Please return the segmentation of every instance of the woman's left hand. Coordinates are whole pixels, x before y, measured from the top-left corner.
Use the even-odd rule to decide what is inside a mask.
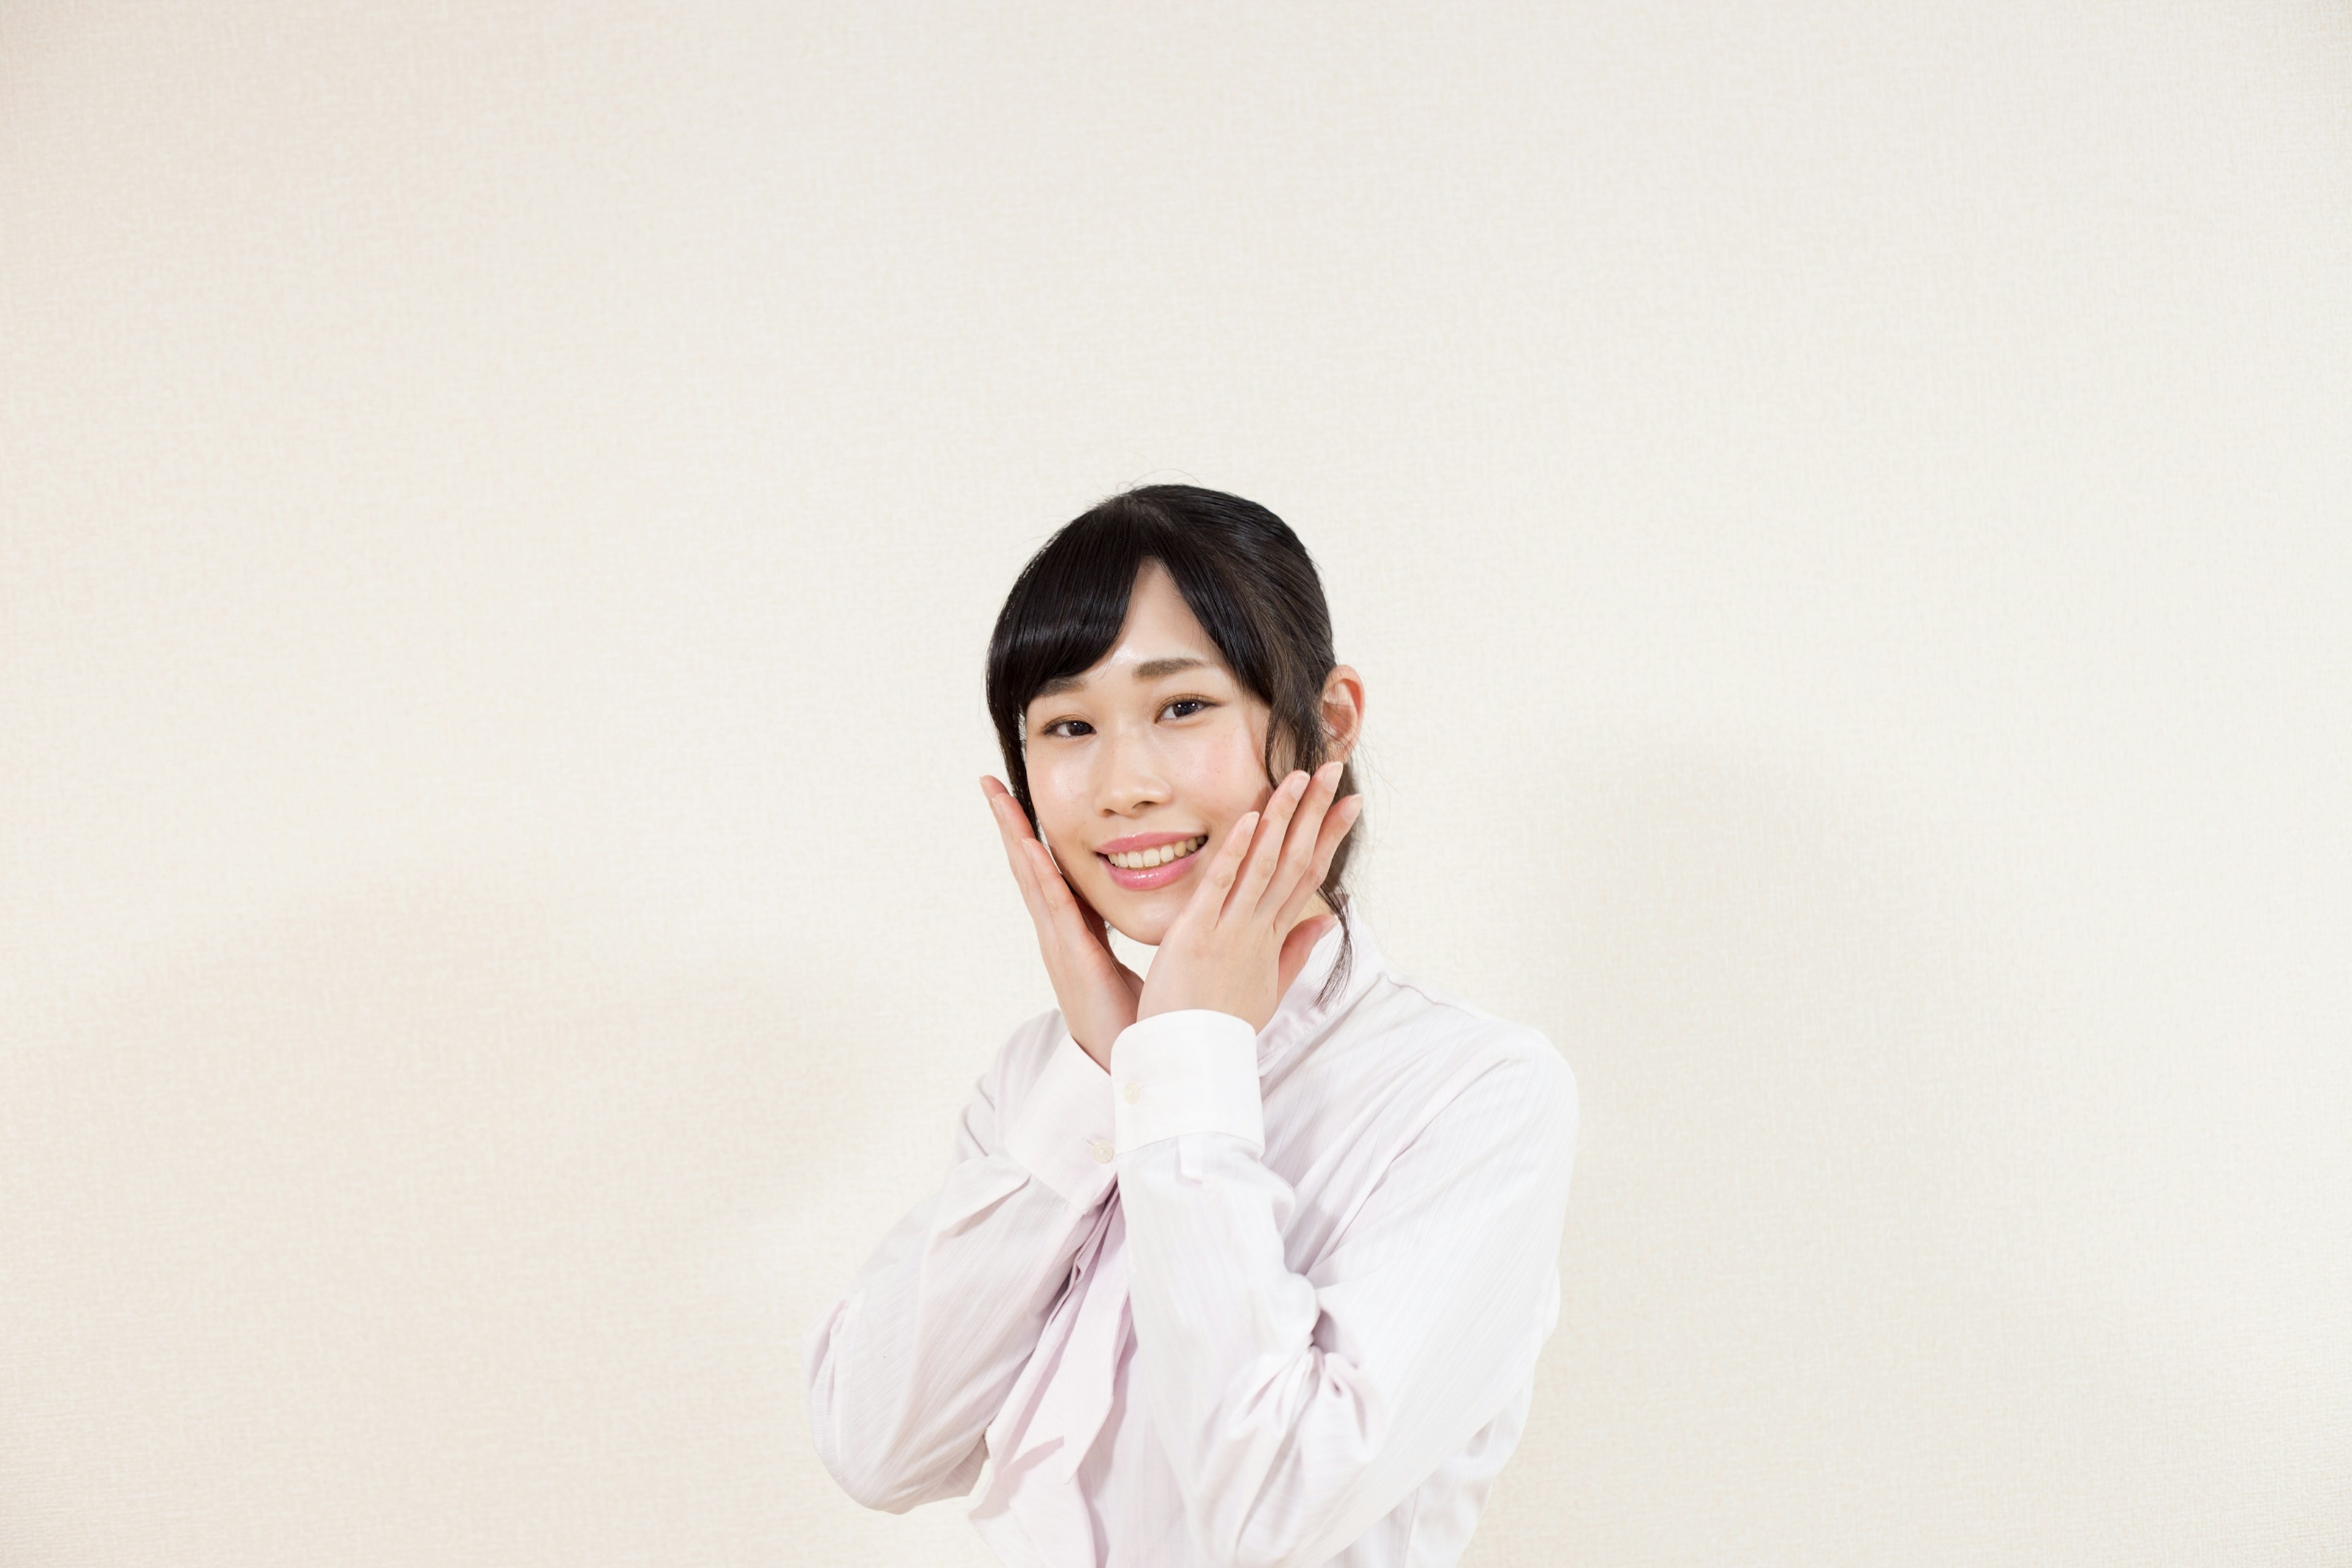
[[[1361,810],[1360,794],[1333,805],[1342,764],[1334,760],[1312,775],[1295,771],[1276,789],[1263,812],[1246,814],[1234,825],[1157,951],[1137,1005],[1137,1019],[1191,1007],[1226,1012],[1263,1030],[1313,949],[1338,917],[1297,918],[1320,887],[1336,850]]]

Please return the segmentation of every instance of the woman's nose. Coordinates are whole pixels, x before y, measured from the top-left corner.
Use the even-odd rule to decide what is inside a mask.
[[[1157,747],[1145,739],[1113,739],[1100,750],[1101,772],[1097,785],[1098,805],[1105,813],[1129,816],[1148,806],[1164,802],[1170,796],[1167,773]]]

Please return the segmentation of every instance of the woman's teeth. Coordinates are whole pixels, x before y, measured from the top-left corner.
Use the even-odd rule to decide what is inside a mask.
[[[1205,836],[1197,836],[1192,838],[1144,850],[1106,856],[1116,868],[1129,869],[1146,869],[1164,864],[1195,852],[1206,843]]]

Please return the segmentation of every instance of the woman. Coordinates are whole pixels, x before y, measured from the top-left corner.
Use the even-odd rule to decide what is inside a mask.
[[[971,1519],[1004,1562],[1049,1568],[1249,1564],[1383,1568],[1454,1563],[1523,1426],[1538,1353],[1559,1318],[1557,1262],[1578,1121],[1574,1078],[1544,1036],[1403,977],[1386,963],[1343,889],[1350,830],[1360,806],[1348,767],[1365,709],[1359,673],[1335,661],[1321,584],[1304,546],[1276,515],[1239,498],[1187,486],[1152,486],[1111,498],[1059,531],[1024,568],[995,624],[986,685],[1011,785],[982,780],[1060,1005],[1013,1031],[965,1104],[948,1180],[894,1228],[806,1342],[809,1420],[825,1466],[858,1502],[893,1511],[969,1492],[991,1456],[993,1479]],[[1111,954],[1107,925],[1157,951],[1143,977]]]

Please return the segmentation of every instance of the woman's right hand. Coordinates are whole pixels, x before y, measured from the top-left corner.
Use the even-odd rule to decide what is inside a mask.
[[[1014,875],[1036,928],[1042,952],[1067,1029],[1082,1048],[1108,1071],[1111,1047],[1119,1033],[1134,1022],[1144,980],[1111,952],[1101,915],[1077,896],[1034,833],[1019,803],[1000,781],[983,774],[981,786],[995,817]]]

